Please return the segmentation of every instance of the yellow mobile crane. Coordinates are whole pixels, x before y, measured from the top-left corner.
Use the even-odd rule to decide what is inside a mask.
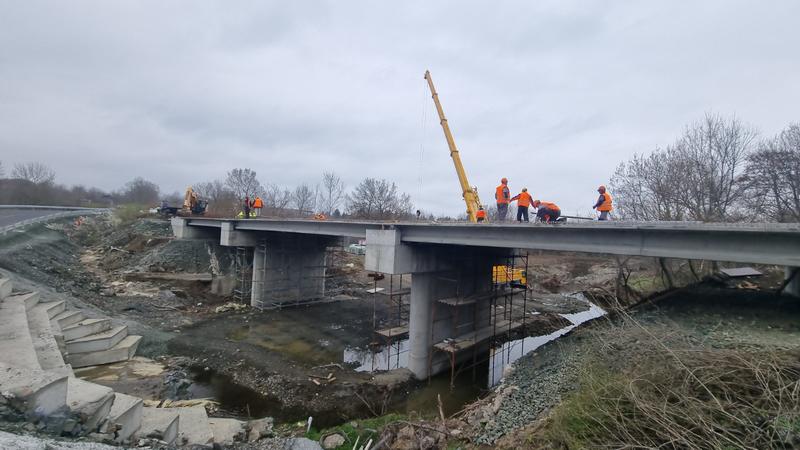
[[[462,190],[462,195],[467,207],[468,220],[472,222],[477,222],[477,211],[482,206],[477,192],[477,188],[469,184],[465,170],[459,156],[459,152],[455,143],[436,91],[429,71],[426,71],[424,77],[427,81],[432,95],[449,148],[450,152]]]
[[[462,190],[462,195],[467,207],[468,220],[472,222],[477,222],[476,214],[478,210],[482,205],[480,201],[476,187],[470,185],[456,145],[445,116],[431,77],[430,72],[426,71],[424,77],[427,81],[433,98],[448,145],[450,152]],[[493,279],[495,284],[507,284],[512,285],[517,284],[526,285],[526,274],[522,269],[509,267],[504,265],[498,265],[493,267]],[[488,222],[488,215],[486,219]]]

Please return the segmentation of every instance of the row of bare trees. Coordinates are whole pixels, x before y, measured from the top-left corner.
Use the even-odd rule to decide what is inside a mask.
[[[255,170],[237,168],[229,171],[224,179],[198,183],[192,187],[203,198],[209,201],[210,212],[219,215],[233,215],[242,209],[244,197],[260,197],[264,203],[265,214],[287,217],[296,216],[300,217],[320,213],[335,217],[346,215],[354,218],[373,219],[395,219],[410,215],[413,208],[410,195],[399,192],[395,184],[388,181],[369,178],[364,179],[348,194],[342,178],[332,171],[324,172],[319,183],[315,184],[302,183],[292,189],[271,183],[261,184]]]
[[[649,154],[637,154],[618,166],[610,182],[614,194],[617,216],[623,219],[647,221],[653,220],[736,221],[800,221],[800,125],[791,125],[774,138],[759,140],[757,131],[734,117],[728,118],[717,115],[707,114],[704,119],[688,126],[677,140],[665,148],[658,148]]]
[[[14,165],[9,177],[5,178],[5,169],[0,161],[0,204],[18,204],[80,206],[109,206],[122,203],[132,203],[144,205],[154,205],[163,197],[157,184],[139,177],[135,178],[116,191],[110,193],[97,188],[80,185],[76,185],[69,187],[55,183],[57,173],[50,167],[45,164],[38,162],[23,163]],[[171,201],[175,201],[180,195],[176,193],[169,195]]]

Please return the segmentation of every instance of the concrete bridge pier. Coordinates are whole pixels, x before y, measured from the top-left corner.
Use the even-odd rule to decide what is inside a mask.
[[[800,268],[796,267],[790,267],[788,266],[784,268],[785,274],[785,279],[788,280],[792,278],[786,286],[784,290],[784,294],[791,295],[796,297],[800,297],[800,273],[794,273],[800,269]]]
[[[409,368],[419,380],[449,369],[452,362],[473,355],[471,351],[452,355],[434,350],[435,344],[491,326],[490,293],[492,286],[491,265],[503,260],[507,251],[466,247],[402,244],[399,230],[367,230],[367,250],[365,265],[366,270],[389,274],[411,274],[409,330]]]
[[[251,306],[258,308],[315,300],[324,297],[327,259],[327,248],[332,242],[334,238],[322,236],[274,232],[258,232],[237,229],[235,222],[222,222],[220,230],[220,243],[225,246],[252,247],[253,251],[251,298]]]

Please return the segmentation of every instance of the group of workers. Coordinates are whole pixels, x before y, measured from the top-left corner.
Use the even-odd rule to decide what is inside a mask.
[[[517,208],[516,221],[521,222],[529,222],[529,207],[533,206],[536,210],[536,219],[541,222],[550,223],[559,221],[561,217],[561,210],[559,206],[552,202],[533,199],[526,188],[522,188],[520,193],[512,197],[508,185],[508,178],[502,178],[501,183],[496,189],[495,197],[497,206],[497,221],[501,222],[506,220],[510,203],[517,201]],[[601,185],[597,190],[600,195],[593,208],[599,212],[598,220],[604,221],[609,220],[612,209],[612,198],[605,186]],[[486,212],[481,206],[476,215],[478,222],[486,221]]]
[[[256,218],[261,216],[261,212],[264,205],[262,199],[258,196],[251,200],[249,196],[245,196],[243,203],[243,209],[238,213],[237,218]]]

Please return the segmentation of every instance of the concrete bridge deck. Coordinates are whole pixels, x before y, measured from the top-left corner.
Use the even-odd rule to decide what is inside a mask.
[[[512,249],[517,248],[673,258],[696,259],[791,266],[800,266],[800,224],[730,224],[683,222],[610,222],[570,223],[557,225],[505,223],[478,224],[459,222],[434,223],[424,222],[325,221],[290,219],[259,219],[239,220],[200,218],[181,218],[179,227],[209,230],[226,228],[235,231],[288,233],[324,236],[342,236],[366,239],[369,248],[368,230],[395,230],[399,232],[401,242],[409,244],[435,244]]]

